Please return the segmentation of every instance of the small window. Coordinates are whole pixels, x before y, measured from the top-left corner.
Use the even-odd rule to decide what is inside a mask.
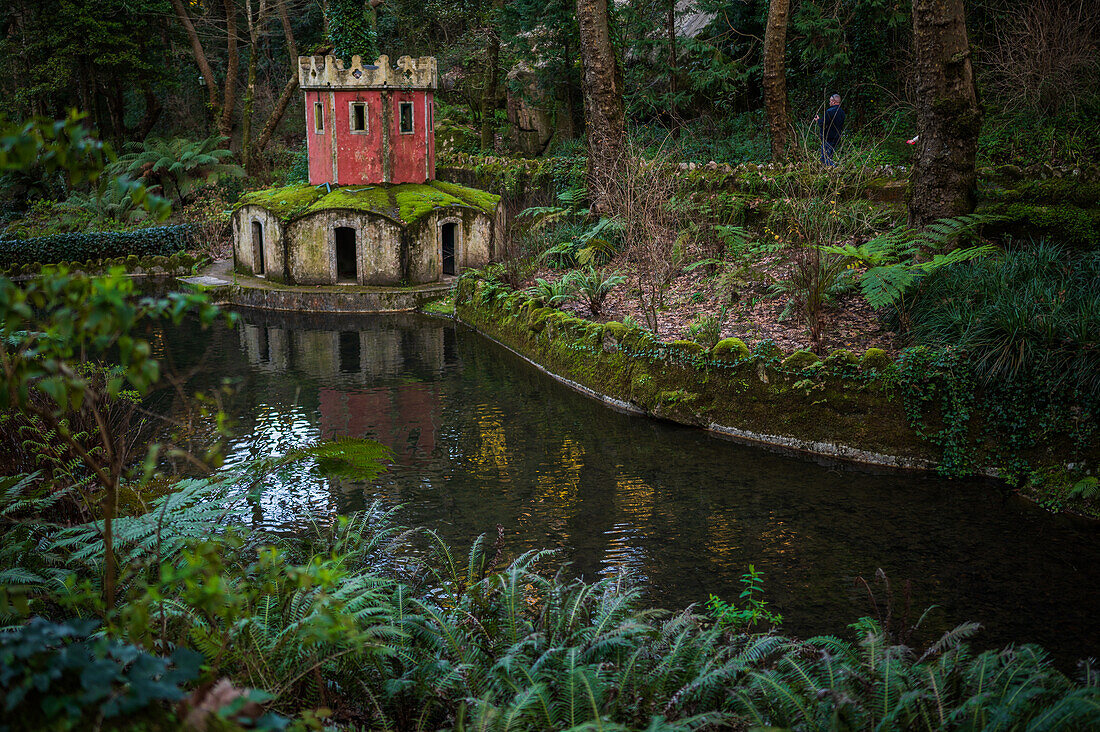
[[[413,102],[400,102],[399,111],[400,134],[410,134],[414,133]]]
[[[367,110],[367,106],[365,102],[350,102],[350,128],[352,133],[368,133]]]
[[[314,129],[316,134],[324,134],[324,121],[323,106],[322,102],[314,102]]]

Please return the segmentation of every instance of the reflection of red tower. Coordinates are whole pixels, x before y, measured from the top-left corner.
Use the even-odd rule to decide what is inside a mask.
[[[326,388],[320,389],[321,439],[328,439],[337,436],[368,437],[390,447],[399,463],[410,466],[417,458],[417,454],[431,454],[435,445],[435,430],[442,411],[438,391],[429,384],[408,384],[398,386],[349,391]]]
[[[433,98],[438,79],[436,61],[433,57],[401,58],[396,69],[390,67],[388,57],[383,55],[373,64],[365,65],[354,55],[348,68],[334,56],[299,57],[299,81],[305,95],[306,128],[310,184],[358,185],[384,183],[421,183],[435,178]]]

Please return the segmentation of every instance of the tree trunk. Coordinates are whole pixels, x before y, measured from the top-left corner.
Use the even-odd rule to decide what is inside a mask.
[[[789,150],[788,142],[789,120],[785,73],[785,46],[789,15],[789,0],[771,0],[765,32],[762,83],[765,109],[768,116],[771,136],[771,148],[773,160],[782,160],[786,158]]]
[[[233,0],[224,0],[227,35],[227,65],[226,78],[223,93],[222,113],[219,123],[219,134],[228,139],[232,133],[232,117],[236,101],[236,91],[237,77],[239,70],[239,56],[237,42],[236,10]]]
[[[669,68],[669,81],[671,128],[673,138],[677,140],[680,136],[680,120],[677,107],[676,98],[678,91],[677,77],[678,71],[678,57],[676,45],[675,16],[676,0],[669,0],[667,15],[667,26],[669,50],[668,64]]]
[[[622,87],[622,74],[610,37],[608,0],[576,0],[583,74],[582,81],[588,156],[588,182],[590,209],[595,216],[610,210],[609,203],[601,190],[608,187],[600,184],[616,175],[625,147],[625,118]]]
[[[241,145],[242,167],[248,172],[252,161],[252,148],[251,131],[255,90],[256,67],[259,50],[261,30],[265,19],[267,7],[267,0],[260,0],[257,15],[253,17],[251,0],[246,0],[246,7],[250,46],[247,70],[247,81],[242,122],[242,141]]]
[[[261,133],[254,146],[254,154],[263,151],[269,142],[287,107],[298,88],[299,81],[296,74],[288,81],[280,95]]]
[[[285,0],[277,0],[276,8],[283,28],[290,61],[290,76],[269,116],[261,133],[253,147],[252,155],[258,154],[266,148],[289,104],[298,88],[298,52],[295,40],[286,10]]]
[[[487,64],[480,105],[481,120],[480,135],[480,142],[482,149],[492,150],[494,146],[494,117],[497,101],[497,92],[499,71],[500,37],[495,27],[498,16],[504,5],[503,0],[494,0],[493,4],[494,10],[489,30],[491,37],[487,53]]]
[[[143,140],[148,136],[159,119],[163,109],[161,104],[149,84],[143,85],[143,94],[145,105],[145,109],[142,120],[137,131],[136,139]]]
[[[286,0],[277,0],[276,8],[283,29],[290,61],[290,71],[292,76],[297,80],[298,74],[298,51],[286,7]]]
[[[218,91],[216,81],[195,28],[188,15],[182,0],[170,0],[180,22],[184,29],[191,45],[193,56],[202,76],[203,82],[206,87],[208,96],[208,106],[214,118],[218,117]]]
[[[939,218],[968,214],[974,210],[975,200],[977,142],[982,117],[977,97],[965,23],[963,0],[913,0],[913,23],[920,105],[917,109],[918,155],[911,173],[909,201],[909,224],[919,227]]]

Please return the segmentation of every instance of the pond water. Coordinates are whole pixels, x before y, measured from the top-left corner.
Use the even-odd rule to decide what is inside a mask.
[[[269,481],[250,520],[269,528],[296,530],[309,513],[334,514],[360,508],[376,500],[401,507],[401,524],[434,528],[464,553],[475,536],[504,527],[508,555],[532,548],[560,547],[574,574],[593,580],[629,569],[643,584],[648,602],[669,608],[705,601],[711,592],[730,601],[740,592],[738,579],[750,563],[763,572],[767,600],[784,615],[784,630],[795,635],[847,634],[846,624],[872,612],[866,588],[856,580],[884,569],[894,586],[896,614],[910,580],[913,616],[934,603],[923,638],[969,619],[985,624],[976,646],[1039,642],[1069,668],[1075,658],[1100,655],[1100,636],[1093,625],[1100,609],[1100,547],[1097,526],[1051,515],[985,481],[949,481],[933,475],[872,471],[741,445],[689,428],[616,412],[551,380],[501,347],[452,322],[415,315],[308,318],[245,312],[235,330],[185,325],[158,338],[158,354],[182,368],[198,368],[197,385],[231,377],[238,388],[226,407],[237,422],[228,462],[281,453],[291,446],[340,435],[374,438],[394,449],[395,460],[373,483],[294,476]]]

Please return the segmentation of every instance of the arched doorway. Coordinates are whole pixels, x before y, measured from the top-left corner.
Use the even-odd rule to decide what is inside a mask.
[[[257,275],[265,275],[264,252],[263,226],[259,221],[252,221],[252,236],[253,272]]]
[[[442,266],[442,272],[446,275],[452,275],[456,274],[455,250],[456,250],[456,223],[446,223],[441,226]]]
[[[356,232],[354,228],[348,227],[335,227],[336,278],[338,282],[357,282]]]

